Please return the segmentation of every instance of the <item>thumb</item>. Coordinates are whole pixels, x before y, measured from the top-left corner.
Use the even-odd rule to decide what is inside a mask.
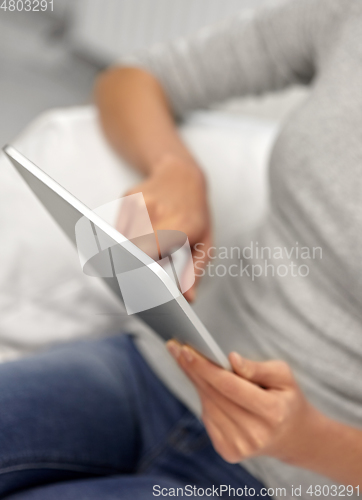
[[[242,357],[237,352],[232,352],[229,356],[229,360],[235,373],[245,379],[266,388],[283,388],[292,384],[294,380],[292,372],[288,364],[283,361],[275,360],[260,362],[253,361]]]
[[[192,287],[188,291],[184,293],[185,298],[190,302],[194,302],[196,295],[196,290],[201,277],[205,275],[205,268],[207,264],[208,260],[207,253],[212,243],[212,235],[211,230],[207,230],[202,239],[197,243],[202,246],[203,250],[198,250],[194,247],[192,251],[192,258],[193,270],[195,277],[195,281]]]

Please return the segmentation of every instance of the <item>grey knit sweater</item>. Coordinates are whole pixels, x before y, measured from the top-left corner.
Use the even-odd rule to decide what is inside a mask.
[[[277,139],[271,156],[269,174],[271,189],[270,213],[262,227],[245,242],[248,252],[241,256],[242,265],[256,266],[254,274],[214,279],[214,284],[196,306],[196,311],[227,353],[233,349],[252,359],[282,358],[290,364],[305,394],[314,405],[331,417],[362,429],[362,2],[358,0],[290,0],[271,8],[264,9],[255,16],[239,16],[218,26],[205,29],[194,37],[163,47],[158,47],[124,62],[140,65],[156,75],[165,89],[176,113],[180,114],[233,97],[276,90],[298,82],[310,85],[309,97],[287,119]],[[302,485],[302,498],[312,498],[305,492],[310,484],[331,484],[329,480],[310,472],[289,466],[270,458],[262,457],[247,461],[243,464],[269,487],[286,487],[287,499],[291,497],[291,485]],[[143,344],[150,362],[171,388],[191,406],[192,392],[189,385],[177,383],[181,378],[162,350],[152,356]]]

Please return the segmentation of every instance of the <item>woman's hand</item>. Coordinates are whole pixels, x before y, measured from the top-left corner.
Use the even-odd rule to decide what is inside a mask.
[[[103,129],[108,139],[118,153],[138,170],[147,175],[147,179],[126,194],[143,193],[154,230],[178,230],[187,234],[191,248],[197,243],[203,243],[206,253],[211,243],[211,232],[210,219],[206,193],[205,179],[194,157],[182,140],[178,132],[169,99],[160,82],[149,72],[139,68],[129,67],[114,67],[101,74],[95,87],[95,96]],[[201,271],[203,263],[200,258],[200,251],[193,254],[195,266],[199,255],[197,267]],[[195,293],[195,285],[184,294],[188,300],[193,300]]]
[[[202,418],[215,449],[227,462],[236,463],[255,455],[268,455],[289,462],[294,462],[294,454],[299,452],[304,445],[305,432],[317,412],[306,400],[298,386],[288,365],[281,361],[254,362],[243,358],[236,353],[231,353],[229,357],[234,373],[225,370],[208,361],[189,347],[183,347],[175,341],[169,341],[168,348],[186,374],[194,384],[199,394],[202,405]]]
[[[167,345],[170,352],[196,387],[202,403],[202,418],[215,449],[227,462],[236,463],[253,456],[264,455],[273,457],[292,465],[312,470],[347,486],[349,492],[359,491],[362,486],[361,476],[362,456],[362,429],[358,429],[330,419],[308,403],[297,384],[289,366],[283,361],[252,362],[235,353],[230,353],[229,359],[234,372],[227,371],[210,362],[193,350],[172,340]]]
[[[201,170],[195,165],[171,156],[167,156],[153,168],[146,180],[129,191],[125,196],[142,192],[154,230],[178,230],[184,232],[188,237],[191,248],[197,243],[202,243],[205,254],[211,244],[211,228],[205,180]],[[188,300],[193,301],[195,294],[195,285],[184,294]],[[198,266],[200,268],[207,263],[199,261]],[[194,266],[198,257],[193,253]],[[117,228],[122,232],[121,220]]]

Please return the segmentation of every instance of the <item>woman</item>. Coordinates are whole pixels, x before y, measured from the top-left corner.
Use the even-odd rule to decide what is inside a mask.
[[[310,84],[310,95],[286,122],[277,139],[270,162],[271,207],[267,221],[251,241],[271,250],[266,262],[276,270],[280,262],[273,249],[288,249],[282,264],[307,265],[308,273],[262,273],[258,276],[224,277],[197,306],[199,313],[229,356],[235,373],[219,369],[188,348],[171,341],[167,348],[200,395],[204,427],[156,378],[129,337],[118,337],[96,342],[82,342],[0,367],[0,492],[12,500],[149,498],[156,496],[194,495],[300,497],[358,496],[362,480],[362,386],[360,382],[362,355],[362,290],[360,249],[362,245],[362,143],[358,132],[362,127],[362,48],[360,35],[362,4],[353,0],[294,0],[263,11],[253,18],[241,17],[202,32],[190,40],[163,47],[123,61],[121,66],[109,70],[97,81],[96,96],[105,133],[116,149],[146,175],[145,181],[131,192],[143,192],[155,229],[177,229],[186,232],[192,245],[202,242],[204,251],[212,242],[205,181],[200,168],[177,134],[173,117],[232,97],[281,89],[296,82]],[[180,371],[157,345],[152,352],[147,345],[141,352],[168,388],[191,408],[192,388],[186,384],[180,390]],[[320,254],[301,255],[297,249],[321,249]],[[263,256],[251,255],[250,265],[263,265]],[[195,247],[195,267],[202,265]],[[211,490],[227,484],[228,490]],[[194,299],[194,288],[186,297]]]

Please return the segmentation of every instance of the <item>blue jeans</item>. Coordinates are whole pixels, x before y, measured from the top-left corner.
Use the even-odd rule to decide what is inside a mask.
[[[172,395],[154,374],[136,348],[130,336],[120,335],[95,341],[81,341],[59,347],[38,355],[0,365],[0,498],[15,500],[140,500],[163,497],[162,493],[172,493],[171,488],[184,488],[183,494],[193,492],[187,498],[198,498],[202,493],[201,489],[195,494],[194,487],[206,489],[223,485],[232,488],[254,488],[256,497],[263,485],[240,466],[226,463],[214,450],[202,424]],[[229,491],[219,496],[229,499]]]

